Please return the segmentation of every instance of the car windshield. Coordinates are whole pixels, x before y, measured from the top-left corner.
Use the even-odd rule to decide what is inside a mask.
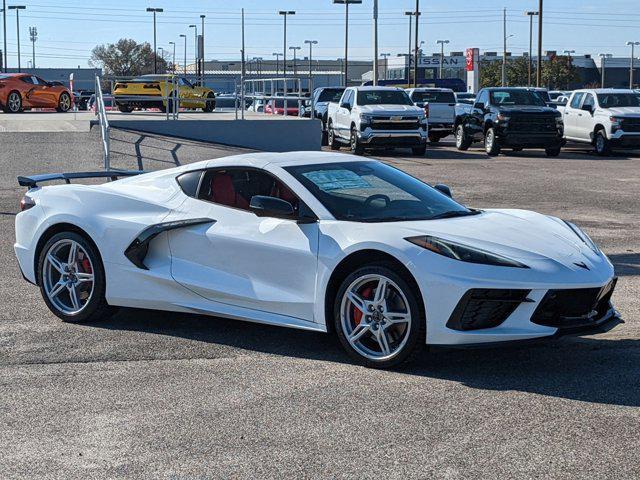
[[[608,93],[604,94],[597,94],[599,105],[603,108],[630,107],[640,107],[640,94],[628,93]]]
[[[383,222],[413,220],[423,220],[470,215],[475,213],[434,188],[399,170],[380,162],[372,161],[356,161],[284,167],[319,200],[336,219],[360,222]]]
[[[317,100],[317,102],[338,102],[340,99],[344,91],[344,89],[335,88],[335,89],[328,88],[321,91]]]
[[[510,106],[514,105],[537,106],[546,106],[546,102],[540,95],[538,92],[527,90],[493,90],[490,94],[491,104],[496,105],[501,105]]]
[[[452,104],[456,102],[455,95],[453,92],[441,91],[414,91],[411,96],[411,98],[414,102],[421,103],[429,102],[430,103],[441,103]]]
[[[357,101],[358,105],[377,105],[381,104],[398,105],[413,105],[413,102],[405,92],[401,90],[359,90],[357,94]]]

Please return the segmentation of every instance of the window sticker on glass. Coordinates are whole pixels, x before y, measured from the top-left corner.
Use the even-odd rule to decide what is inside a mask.
[[[319,189],[323,191],[340,190],[355,189],[372,188],[372,186],[365,180],[354,172],[344,169],[338,170],[329,170],[315,171],[304,173],[303,175],[319,187]]]

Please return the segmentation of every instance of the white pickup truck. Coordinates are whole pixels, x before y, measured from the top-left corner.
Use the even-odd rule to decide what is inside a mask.
[[[429,130],[429,141],[435,143],[453,133],[453,128],[456,115],[456,97],[453,90],[445,88],[413,88],[407,90],[407,93],[416,106],[423,108],[428,118]]]
[[[414,155],[425,155],[428,133],[428,123],[424,110],[414,105],[405,91],[394,87],[370,87],[350,87],[345,90],[338,103],[331,102],[328,106],[328,143],[332,150],[338,150],[342,144],[348,145],[354,154],[362,154],[366,148],[411,147]]]
[[[619,148],[640,148],[640,93],[627,89],[586,89],[573,91],[566,106],[556,108],[561,112],[564,123],[564,138],[570,141],[592,144],[597,154],[602,156],[609,155],[612,149]]]

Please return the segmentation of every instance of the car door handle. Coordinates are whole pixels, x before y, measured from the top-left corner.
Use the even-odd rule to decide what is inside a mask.
[[[577,115],[581,117],[583,115],[581,113],[577,113],[579,114]]]

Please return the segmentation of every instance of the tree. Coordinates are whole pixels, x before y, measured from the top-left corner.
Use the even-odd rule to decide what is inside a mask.
[[[576,68],[573,64],[571,58],[566,56],[555,56],[543,62],[542,69],[542,77],[543,85],[551,89],[565,89],[570,85],[579,81],[579,76]],[[526,86],[528,83],[528,58],[523,56],[508,58],[506,72],[508,86]],[[480,61],[480,79],[481,87],[493,87],[502,85],[502,60],[485,60]],[[532,67],[532,78],[535,79],[536,71],[536,62]]]
[[[548,60],[543,62],[542,69],[542,83],[550,89],[569,89],[570,85],[579,81],[579,76],[576,68],[573,64],[572,58],[568,56],[553,56]]]
[[[167,62],[159,56],[154,54],[149,42],[139,43],[131,39],[120,39],[114,44],[98,45],[92,51],[90,65],[101,67],[106,75],[117,76],[136,76],[145,74],[154,73],[154,57],[157,58],[157,69],[158,73],[165,73],[167,69]]]

